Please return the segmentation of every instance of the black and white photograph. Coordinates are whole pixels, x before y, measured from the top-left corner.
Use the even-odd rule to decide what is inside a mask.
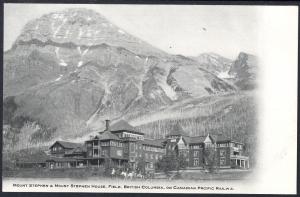
[[[217,5],[170,5],[88,4],[19,4],[5,3],[4,8],[3,77],[3,130],[2,179],[3,191],[58,192],[73,192],[196,193],[296,193],[297,116],[297,78],[298,8],[292,6],[280,7]]]

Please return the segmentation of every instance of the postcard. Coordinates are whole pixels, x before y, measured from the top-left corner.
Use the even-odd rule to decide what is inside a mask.
[[[19,4],[5,3],[4,9],[3,96],[3,134],[2,183],[4,192],[78,192],[159,193],[296,194],[297,139],[298,6],[194,5],[83,4]]]

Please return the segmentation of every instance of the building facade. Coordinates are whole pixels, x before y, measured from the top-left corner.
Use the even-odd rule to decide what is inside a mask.
[[[172,156],[181,156],[186,162],[188,168],[193,169],[199,169],[204,168],[208,161],[207,152],[213,152],[213,157],[214,165],[220,168],[249,168],[249,157],[245,156],[244,145],[245,144],[225,138],[220,135],[213,135],[209,134],[205,136],[198,136],[190,137],[178,123],[171,129],[170,133],[166,135],[164,139],[146,139],[143,133],[138,131],[124,120],[118,122],[111,126],[109,120],[106,120],[106,129],[82,144],[59,141],[55,142],[50,148],[50,158],[46,160],[48,168],[97,167],[103,167],[108,161],[112,167],[121,168],[126,168],[137,169],[143,171],[154,171],[156,163],[164,157]],[[139,169],[142,165],[145,169]]]
[[[215,167],[222,168],[239,168],[246,169],[250,168],[249,157],[245,155],[245,148],[244,144],[225,137],[221,135],[214,135],[208,134],[204,136],[195,136],[191,137],[185,132],[179,124],[178,124],[173,127],[171,132],[166,136],[165,147],[167,156],[173,154],[178,155],[182,155],[186,160],[189,168],[204,168],[205,165],[207,165],[208,153],[214,155],[213,159]]]

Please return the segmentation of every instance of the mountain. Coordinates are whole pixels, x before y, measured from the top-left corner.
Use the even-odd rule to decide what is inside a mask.
[[[256,85],[256,78],[258,65],[258,61],[257,57],[251,54],[248,54],[244,52],[240,52],[238,56],[235,60],[231,60],[214,53],[203,53],[196,57],[190,57],[194,60],[198,62],[201,67],[207,70],[216,75],[230,84],[237,87],[237,89],[244,90],[250,90],[255,89]]]
[[[237,91],[235,87],[199,65],[197,61],[191,58],[180,55],[170,55],[137,38],[116,26],[98,13],[88,9],[70,9],[59,12],[51,13],[29,22],[24,28],[10,50],[4,53],[4,100],[3,105],[6,142],[21,148],[28,145],[51,143],[53,139],[80,138],[103,128],[103,119],[108,118],[114,120],[125,119],[129,121],[173,106],[190,99],[196,99],[202,97],[227,94]]]
[[[258,60],[256,56],[242,52],[238,55],[238,56],[236,60],[233,62],[231,67],[229,71],[229,74],[235,76],[234,78],[235,78],[234,82],[237,87],[242,90],[249,90],[253,89],[258,85],[256,84],[258,65]]]
[[[215,53],[203,53],[195,57],[191,57],[195,60],[200,64],[200,66],[211,72],[216,75],[220,78],[230,78],[233,76],[228,75],[228,72],[230,68],[233,61],[227,58],[221,56]]]

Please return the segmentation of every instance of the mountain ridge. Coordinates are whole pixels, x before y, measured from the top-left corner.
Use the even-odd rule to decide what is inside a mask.
[[[9,125],[18,130],[15,135],[23,137],[23,142],[18,141],[20,147],[24,147],[24,143],[42,144],[58,138],[79,138],[86,135],[95,130],[102,128],[104,119],[116,120],[120,119],[133,120],[140,116],[144,116],[172,106],[177,103],[190,99],[195,99],[206,96],[210,97],[237,92],[237,88],[204,68],[194,59],[180,55],[170,55],[136,38],[132,38],[125,33],[120,33],[118,27],[113,26],[113,32],[105,33],[106,39],[101,41],[97,38],[91,45],[90,40],[95,33],[90,32],[90,37],[78,38],[79,30],[75,18],[69,22],[63,17],[65,12],[49,14],[41,17],[43,23],[32,21],[25,29],[18,38],[11,49],[4,54],[4,108],[9,117],[3,123]],[[47,22],[46,18],[53,17],[53,14],[67,25],[51,30],[52,19]],[[85,27],[87,22],[96,20],[92,18],[88,20],[89,15],[85,13],[84,16],[78,16]],[[92,31],[100,31],[96,27],[109,27],[109,21],[105,21],[106,26],[100,25],[95,21]],[[124,42],[127,36],[135,41],[135,43]],[[60,38],[52,38],[56,30]],[[121,34],[126,37],[116,42]],[[116,39],[109,39],[116,35]],[[36,27],[38,31],[32,32]],[[49,24],[46,28],[44,23]]]

